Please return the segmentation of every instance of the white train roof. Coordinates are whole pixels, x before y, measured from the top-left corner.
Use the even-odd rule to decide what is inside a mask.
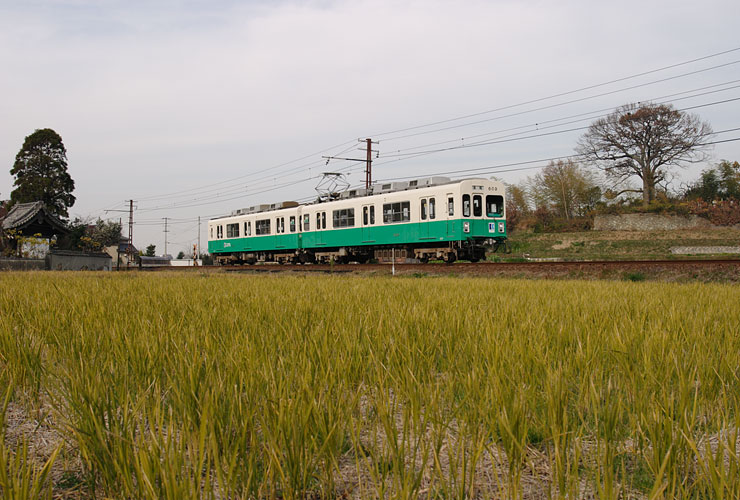
[[[270,204],[261,204],[236,210],[229,215],[211,218],[214,220],[244,215],[278,211],[283,209],[314,205],[331,201],[337,201],[363,197],[418,189],[457,183],[473,180],[481,180],[492,181],[488,179],[478,178],[470,178],[453,180],[447,177],[439,176],[433,176],[406,181],[398,181],[375,184],[368,189],[362,188],[349,189],[340,193],[336,193],[336,197],[330,200],[301,204],[294,201],[287,201]]]

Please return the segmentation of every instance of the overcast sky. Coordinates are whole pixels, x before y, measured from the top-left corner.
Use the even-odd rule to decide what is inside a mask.
[[[739,137],[740,118],[740,68],[739,1],[516,2],[512,1],[232,1],[0,0],[0,198],[8,198],[14,180],[8,173],[25,136],[40,128],[54,128],[63,138],[76,191],[71,217],[123,217],[127,199],[136,199],[134,244],[141,248],[152,242],[164,251],[164,217],[170,218],[168,252],[174,254],[197,241],[197,216],[203,216],[203,246],[207,217],[260,203],[311,198],[322,171],[345,171],[352,185],[364,182],[363,163],[334,160],[327,166],[321,155],[363,158],[357,138],[379,139],[374,179],[451,173],[452,178],[478,174],[515,183],[532,174],[550,158],[571,155],[576,141],[590,121],[627,102],[666,101],[700,116],[717,131],[716,142]],[[714,145],[712,160],[740,160],[740,140]],[[681,172],[673,187],[694,180],[705,165],[694,165]],[[416,156],[409,154],[465,145],[484,140],[490,144]]]

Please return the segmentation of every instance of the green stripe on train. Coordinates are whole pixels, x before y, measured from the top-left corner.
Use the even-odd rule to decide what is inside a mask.
[[[499,223],[505,223],[504,219],[479,219],[457,220],[416,223],[389,224],[341,229],[322,230],[288,234],[257,236],[208,241],[209,253],[253,252],[291,250],[299,248],[313,249],[330,248],[345,246],[388,245],[435,243],[475,238],[506,237],[505,225],[503,233],[499,231]],[[470,229],[468,233],[463,230],[464,223],[469,223]]]

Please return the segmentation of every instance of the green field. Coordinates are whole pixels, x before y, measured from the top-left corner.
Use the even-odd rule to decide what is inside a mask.
[[[512,280],[446,277],[278,276],[237,276],[224,274],[66,273],[0,273],[0,388],[8,387],[0,452],[0,498],[35,498],[51,491],[59,497],[161,499],[214,498],[739,498],[740,288],[734,285]],[[23,493],[24,483],[39,491]]]

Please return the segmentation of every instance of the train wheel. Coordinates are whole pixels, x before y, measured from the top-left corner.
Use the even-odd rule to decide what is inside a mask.
[[[451,264],[455,262],[456,258],[456,254],[453,252],[448,252],[444,258],[445,259],[443,259],[446,264]]]

